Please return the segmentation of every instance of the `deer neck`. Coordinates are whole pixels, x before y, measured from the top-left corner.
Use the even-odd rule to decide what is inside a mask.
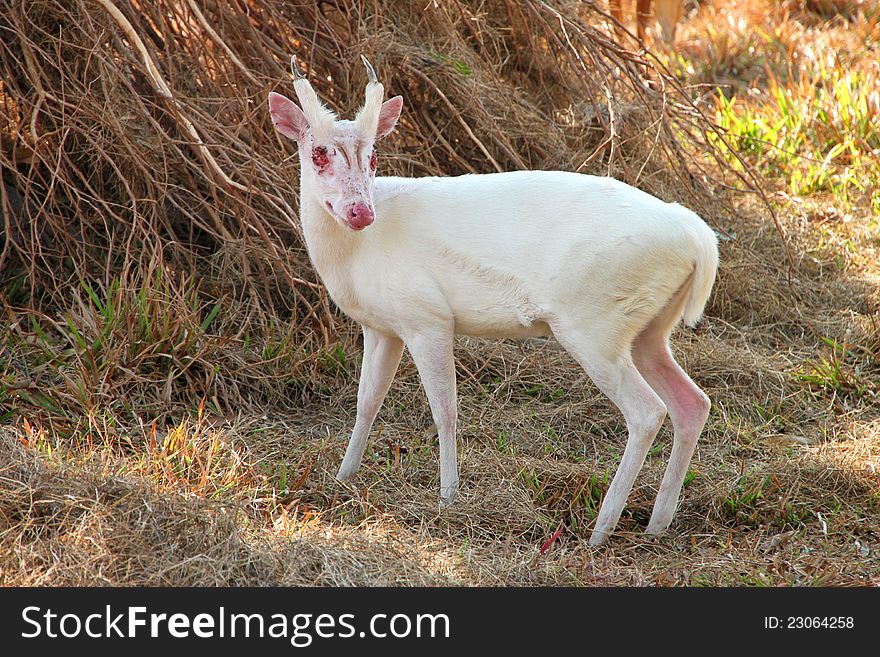
[[[357,245],[354,233],[340,225],[327,211],[318,197],[309,187],[306,180],[302,180],[300,194],[300,218],[305,242],[311,260],[322,280],[332,277],[346,270]]]

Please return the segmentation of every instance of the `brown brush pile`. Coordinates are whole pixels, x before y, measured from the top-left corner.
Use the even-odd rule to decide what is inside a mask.
[[[685,148],[703,144],[710,128],[685,94],[669,79],[655,72],[660,92],[642,82],[642,59],[622,49],[594,27],[603,16],[580,3],[560,3],[559,10],[540,2],[494,2],[478,13],[466,3],[325,3],[235,2],[219,5],[190,1],[137,3],[79,0],[72,2],[9,3],[2,5],[0,91],[5,238],[0,263],[6,281],[25,272],[21,290],[40,304],[62,292],[61,305],[85,279],[108,287],[114,276],[141,285],[162,267],[209,275],[222,288],[210,291],[290,313],[300,334],[315,330],[304,321],[322,319],[326,307],[305,263],[296,226],[295,167],[282,164],[282,149],[264,111],[267,92],[286,87],[291,52],[308,65],[321,96],[344,116],[352,113],[361,100],[364,77],[357,56],[366,52],[376,63],[389,90],[405,95],[408,110],[383,165],[390,174],[425,175],[530,168],[560,168],[609,173],[660,191],[677,180],[677,191],[697,204],[705,191],[686,164]]]
[[[442,175],[528,168],[556,168],[610,174],[713,214],[708,172],[686,152],[706,151],[714,129],[679,86],[650,63],[616,44],[599,28],[606,17],[584,3],[494,2],[476,9],[468,3],[400,3],[176,2],[48,1],[0,5],[0,156],[3,228],[0,270],[8,304],[46,313],[47,330],[65,314],[61,330],[87,370],[85,380],[64,380],[67,412],[72,418],[121,397],[138,396],[138,406],[159,409],[171,403],[213,397],[222,408],[302,397],[318,375],[314,356],[339,341],[331,307],[307,260],[296,223],[297,168],[270,123],[264,102],[270,90],[288,91],[290,53],[306,65],[321,96],[344,117],[360,104],[365,77],[357,55],[367,54],[381,72],[386,88],[406,98],[405,116],[382,161],[385,172],[406,175]],[[56,374],[30,375],[31,398]],[[298,381],[279,392],[278,380]]]
[[[0,295],[6,322],[0,353],[0,418],[10,425],[0,447],[0,584],[469,584],[649,583],[680,561],[684,542],[655,547],[656,567],[645,568],[638,546],[602,556],[578,551],[619,454],[624,432],[616,413],[588,386],[584,374],[551,345],[462,341],[458,348],[465,492],[461,504],[444,516],[436,513],[435,445],[417,433],[431,421],[411,363],[404,361],[358,489],[332,480],[343,446],[328,434],[349,428],[356,390],[357,330],[334,310],[307,259],[296,218],[298,171],[293,150],[273,130],[265,103],[270,90],[290,94],[289,56],[294,53],[324,101],[348,118],[361,103],[366,76],[358,55],[369,57],[390,94],[404,95],[402,123],[381,149],[382,173],[421,176],[543,167],[611,175],[699,211],[722,237],[722,270],[706,323],[677,342],[680,360],[717,403],[699,466],[714,476],[698,477],[679,516],[682,532],[772,520],[743,550],[751,560],[766,531],[778,533],[813,517],[807,504],[766,503],[771,488],[784,496],[799,480],[774,458],[745,467],[759,434],[796,434],[795,444],[815,444],[830,430],[816,421],[815,399],[789,377],[812,357],[819,337],[871,328],[849,320],[871,286],[854,283],[809,251],[795,221],[776,220],[747,165],[732,170],[717,148],[725,139],[705,116],[700,89],[683,89],[653,56],[614,41],[604,4],[563,0],[284,2],[280,0],[0,0]],[[651,459],[620,530],[639,531],[666,459]],[[216,446],[243,451],[247,474],[206,493]],[[168,437],[198,406],[199,429],[214,437],[182,451]],[[561,523],[560,560],[537,565],[535,550]],[[86,468],[47,463],[30,448],[59,451],[88,456]],[[871,492],[850,479],[827,504],[846,504]],[[692,544],[708,573],[716,572],[714,543],[705,537]],[[185,478],[174,466],[208,464]],[[823,484],[829,475],[817,465],[809,477]],[[840,581],[873,577],[869,567]],[[779,428],[768,412],[796,425]],[[876,416],[853,411],[853,423]]]

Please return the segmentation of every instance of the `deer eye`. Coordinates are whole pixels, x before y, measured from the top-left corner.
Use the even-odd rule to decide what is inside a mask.
[[[329,163],[329,158],[328,153],[326,148],[322,147],[315,147],[312,152],[312,160],[315,167],[320,168],[326,167]]]
[[[377,151],[374,149],[371,154],[369,164],[371,171],[375,171],[377,167]]]

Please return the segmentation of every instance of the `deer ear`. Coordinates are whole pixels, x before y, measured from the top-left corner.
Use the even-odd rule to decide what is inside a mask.
[[[380,110],[376,136],[376,140],[382,139],[390,133],[395,127],[401,114],[403,102],[402,96],[396,96],[383,103]]]
[[[283,135],[297,142],[301,141],[308,133],[309,125],[303,112],[292,100],[278,93],[270,92],[268,99],[271,120],[278,131]]]

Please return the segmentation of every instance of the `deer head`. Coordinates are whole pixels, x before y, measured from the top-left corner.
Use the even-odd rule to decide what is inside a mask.
[[[355,231],[363,230],[375,220],[372,190],[377,164],[376,142],[389,134],[395,127],[402,109],[402,96],[397,96],[383,103],[384,87],[377,79],[375,71],[363,55],[362,60],[367,69],[369,80],[366,86],[364,104],[353,121],[341,120],[319,100],[312,86],[292,57],[291,64],[295,79],[294,87],[300,106],[281,94],[270,93],[268,99],[271,119],[275,127],[281,134],[297,143],[302,171],[302,194],[313,194],[329,215],[341,225]]]

